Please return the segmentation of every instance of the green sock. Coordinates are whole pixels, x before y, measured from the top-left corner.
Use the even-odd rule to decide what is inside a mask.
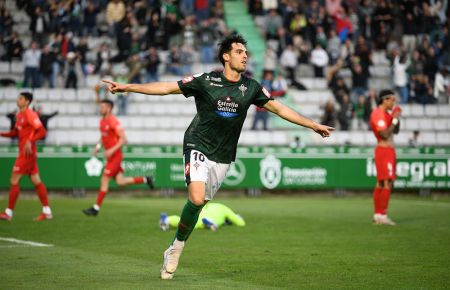
[[[188,199],[182,211],[180,221],[178,225],[177,231],[175,236],[177,240],[182,241],[186,241],[193,230],[198,220],[201,210],[204,205],[198,206],[194,204]]]

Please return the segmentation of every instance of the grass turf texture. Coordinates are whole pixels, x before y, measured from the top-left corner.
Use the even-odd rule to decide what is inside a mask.
[[[85,217],[80,210],[91,204],[94,199],[52,199],[55,220],[37,224],[30,220],[41,211],[37,200],[19,200],[13,221],[0,223],[0,236],[56,245],[51,248],[22,246],[0,241],[0,289],[249,289],[273,289],[277,288],[298,289],[324,288],[367,289],[390,289],[447,288],[450,277],[450,201],[447,197],[436,200],[413,198],[395,198],[391,203],[392,218],[399,224],[395,227],[371,225],[371,200],[368,196],[339,198],[327,197],[270,197],[254,199],[238,198],[219,198],[215,201],[227,204],[247,220],[246,228],[225,227],[216,232],[200,230],[193,233],[182,256],[179,269],[172,281],[161,281],[159,275],[163,252],[173,237],[174,231],[162,232],[157,227],[159,213],[179,214],[185,199],[141,198],[107,198],[98,218]]]

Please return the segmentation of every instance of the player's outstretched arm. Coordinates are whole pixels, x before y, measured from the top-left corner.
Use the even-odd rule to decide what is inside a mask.
[[[177,94],[181,94],[182,92],[179,87],[177,82],[158,82],[142,84],[123,84],[116,82],[108,80],[101,80],[108,84],[108,89],[111,93],[122,92],[130,92],[146,94],[151,95],[158,95]]]
[[[11,138],[19,136],[18,135],[18,133],[16,129],[14,127],[14,129],[8,132],[0,132],[0,136],[5,137]]]
[[[311,129],[323,137],[328,137],[331,135],[331,131],[335,131],[335,128],[323,125],[320,124],[310,119],[303,116],[295,111],[289,107],[275,100],[269,100],[264,106],[264,108],[273,113],[288,121],[301,126]]]

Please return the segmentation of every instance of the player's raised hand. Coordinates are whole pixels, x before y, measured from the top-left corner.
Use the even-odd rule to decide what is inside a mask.
[[[318,124],[317,125],[314,129],[314,131],[323,137],[328,137],[332,134],[330,133],[336,129],[334,128],[329,126]]]
[[[397,106],[393,108],[392,112],[392,116],[393,118],[397,118],[400,117],[402,110],[399,106]]]
[[[31,143],[32,142],[28,141],[25,143],[24,150],[25,156],[28,157],[32,156],[33,153]]]
[[[102,81],[108,84],[108,89],[111,93],[115,94],[117,92],[125,92],[126,88],[126,85],[124,84],[120,84],[120,83],[109,80],[104,80],[106,79],[102,80]]]

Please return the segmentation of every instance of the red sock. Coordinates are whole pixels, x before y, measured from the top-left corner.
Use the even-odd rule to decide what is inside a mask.
[[[144,177],[133,177],[133,183],[135,184],[139,184],[144,183]]]
[[[12,185],[11,183],[10,188],[9,196],[8,207],[9,209],[14,210],[16,202],[18,198],[20,191],[20,189],[19,184],[15,185]]]
[[[104,198],[105,198],[106,194],[106,192],[104,191],[99,191],[98,193],[97,200],[96,204],[99,206],[101,206],[102,203]]]
[[[382,188],[376,187],[375,186],[373,193],[374,212],[376,214],[380,214],[381,212],[381,192]]]
[[[391,189],[382,188],[381,192],[381,196],[380,201],[381,199],[380,208],[381,212],[380,213],[384,215],[387,214],[387,210],[389,202],[390,197]]]
[[[47,190],[44,184],[42,182],[36,186],[35,187],[37,193],[42,205],[44,206],[48,206],[48,201]]]

